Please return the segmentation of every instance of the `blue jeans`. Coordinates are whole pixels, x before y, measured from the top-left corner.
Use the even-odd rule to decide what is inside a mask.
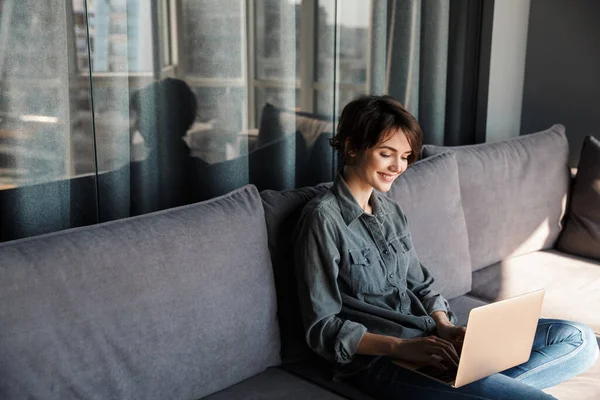
[[[377,399],[442,399],[455,400],[478,399],[529,399],[554,399],[540,389],[558,384],[587,370],[597,360],[599,351],[597,341],[594,331],[585,325],[569,321],[553,319],[539,319],[529,361],[522,364],[459,388],[452,388],[395,365],[389,357],[381,358],[369,369],[349,378],[349,382],[362,391]]]

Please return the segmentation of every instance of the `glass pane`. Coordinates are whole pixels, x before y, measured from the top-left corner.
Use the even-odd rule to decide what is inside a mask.
[[[204,78],[242,78],[242,49],[246,36],[244,29],[242,6],[243,2],[239,0],[183,0],[182,4],[183,42],[183,50],[180,55],[186,74]]]
[[[366,93],[355,91],[347,91],[345,90],[337,92],[336,103],[334,109],[333,88],[330,90],[322,90],[316,91],[316,105],[317,113],[324,115],[330,116],[334,115],[336,121],[342,109],[351,101]]]
[[[249,147],[252,148],[254,144],[260,145],[281,137],[284,133],[279,131],[282,129],[288,133],[293,133],[295,129],[286,129],[285,125],[294,125],[295,121],[282,121],[280,117],[272,118],[279,115],[279,110],[291,110],[298,109],[298,105],[300,101],[300,90],[292,88],[262,88],[258,87],[255,89],[256,101],[256,114],[257,126],[259,126],[258,137],[256,137],[256,143],[249,143]]]
[[[259,115],[260,111],[265,104],[269,103],[279,108],[292,109],[296,108],[300,101],[300,90],[293,88],[266,88],[258,87],[255,89],[256,95],[256,102]]]
[[[336,81],[342,83],[366,84],[367,78],[367,69],[369,53],[369,38],[371,2],[363,0],[346,0],[337,2],[338,23],[337,28],[337,49],[334,45],[335,21],[335,0],[320,0],[318,4],[317,27],[317,81],[332,82],[334,78],[334,55],[338,56]]]
[[[301,19],[300,0],[258,0],[255,4],[255,13],[256,17],[255,26],[256,41],[255,46],[256,62],[256,77],[260,79],[273,78],[285,79],[293,81],[300,76],[300,23]]]
[[[75,38],[65,11],[65,3],[57,1],[20,0],[0,2],[0,95],[0,218],[1,222],[0,240],[8,240],[96,222],[95,177],[87,175],[76,178],[78,161],[88,166],[88,171],[94,171],[94,153],[76,154],[78,150],[75,138],[79,117],[83,115],[90,122],[89,97],[78,97],[78,83],[73,73],[75,69]],[[86,142],[94,142],[91,131],[87,130]],[[86,42],[77,43],[81,51],[87,52]]]
[[[234,158],[246,152],[245,135],[241,135],[243,123],[243,115],[245,115],[245,101],[243,88],[229,88],[195,87],[193,89],[198,101],[197,121],[188,132],[185,139],[191,149],[191,154],[205,162],[211,164]]]
[[[107,0],[87,0],[92,66],[93,72],[152,72],[152,59],[151,2],[147,1]],[[85,5],[84,0],[73,0],[74,27],[76,39],[77,55],[77,63],[79,70],[83,72],[87,69],[88,59],[86,39],[85,14]]]

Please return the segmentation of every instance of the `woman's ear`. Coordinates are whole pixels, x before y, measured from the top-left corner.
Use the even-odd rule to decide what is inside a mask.
[[[346,138],[344,142],[344,155],[347,157],[355,157],[357,153],[356,152],[353,148],[350,138]]]

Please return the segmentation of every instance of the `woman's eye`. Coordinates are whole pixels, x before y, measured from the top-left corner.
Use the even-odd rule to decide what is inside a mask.
[[[387,158],[391,156],[389,154],[381,153],[381,155],[383,158]]]

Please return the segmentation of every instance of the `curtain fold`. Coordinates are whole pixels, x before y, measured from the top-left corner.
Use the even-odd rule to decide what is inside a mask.
[[[400,101],[419,120],[424,136],[424,143],[439,145],[456,145],[474,143],[476,96],[481,15],[481,0],[452,1],[448,0],[390,0],[387,5],[387,41],[386,92]]]

